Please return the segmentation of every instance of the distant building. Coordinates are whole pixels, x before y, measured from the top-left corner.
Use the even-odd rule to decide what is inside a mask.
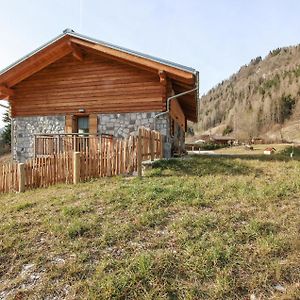
[[[276,149],[272,147],[269,147],[264,150],[264,155],[271,155],[275,153]]]
[[[256,138],[252,138],[251,143],[254,144],[263,144],[264,142],[264,140],[263,139],[259,137],[254,137]]]
[[[230,136],[211,136],[210,139],[211,142],[215,144],[222,145],[231,145],[235,142],[235,138]]]

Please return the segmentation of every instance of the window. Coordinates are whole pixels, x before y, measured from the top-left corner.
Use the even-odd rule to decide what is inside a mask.
[[[81,117],[77,117],[77,132],[82,134],[85,133],[89,133],[89,118],[88,116],[85,116]]]

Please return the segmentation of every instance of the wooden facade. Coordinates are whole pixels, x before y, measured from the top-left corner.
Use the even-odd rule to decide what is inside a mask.
[[[88,114],[95,113],[133,112],[144,111],[163,111],[163,92],[158,76],[143,70],[138,69],[126,64],[113,61],[91,53],[86,53],[83,61],[79,61],[70,54],[61,59],[19,83],[14,88],[14,96],[11,98],[13,110],[13,116],[24,116],[58,114],[71,114],[78,113],[80,109],[84,109],[84,113]]]
[[[0,73],[0,99],[10,99],[12,117],[33,116],[66,115],[66,133],[74,131],[73,117],[77,115],[88,115],[90,119],[91,133],[97,133],[97,114],[135,112],[162,112],[167,110],[167,97],[193,89],[198,85],[197,73],[170,63],[144,55],[135,53],[122,48],[91,40],[72,31],[68,31]],[[172,119],[178,123],[181,128],[186,129],[187,120],[197,122],[197,90],[172,101],[170,115]]]

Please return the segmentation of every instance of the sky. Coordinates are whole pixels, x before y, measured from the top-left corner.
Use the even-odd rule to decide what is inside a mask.
[[[0,46],[0,70],[59,34],[66,28],[71,28],[78,32],[92,37],[128,48],[173,61],[197,69],[200,74],[200,94],[206,93],[212,87],[238,70],[240,66],[246,64],[254,57],[267,55],[269,51],[278,47],[300,44],[300,23],[299,19],[300,5],[300,0],[198,0],[112,0],[108,1],[98,0],[0,0],[1,11],[0,26],[1,39]],[[4,110],[0,108],[0,118]],[[0,120],[0,129],[3,124]]]

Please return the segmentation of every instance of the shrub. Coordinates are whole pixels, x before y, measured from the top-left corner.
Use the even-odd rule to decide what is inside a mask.
[[[278,49],[275,49],[271,51],[270,52],[270,56],[275,57],[273,56],[277,56],[281,51],[281,48],[276,48]]]
[[[222,135],[223,133],[223,136],[227,135],[233,132],[233,128],[229,125],[227,125],[225,129],[224,128]]]
[[[280,83],[280,77],[277,73],[272,79],[268,80],[263,83],[263,87],[266,91],[266,89],[271,89],[273,87],[278,88]]]
[[[226,144],[225,145],[221,144],[217,144],[213,143],[209,142],[211,143],[206,143],[201,146],[201,150],[215,150],[228,147],[230,145]]]
[[[298,66],[294,71],[294,73],[296,77],[300,77],[300,66]]]
[[[192,135],[190,136],[194,136],[195,135],[194,128],[190,127],[189,125],[187,129],[187,134]]]
[[[293,111],[295,104],[295,100],[290,94],[286,96],[284,95],[283,95],[280,100],[280,122],[282,123],[287,119],[289,119]]]
[[[83,222],[79,220],[77,220],[72,223],[67,230],[68,234],[68,236],[72,239],[82,236],[83,234],[89,230],[89,227]]]
[[[263,87],[260,86],[259,89],[260,94],[263,96],[265,95],[265,91]]]
[[[9,114],[9,111],[7,110],[4,115],[2,121],[3,121],[5,125],[4,130],[2,133],[2,136],[0,138],[2,138],[3,142],[8,145],[11,145],[11,118]]]
[[[260,56],[259,56],[255,58],[250,61],[250,65],[256,65],[260,62],[262,61],[262,57]]]

